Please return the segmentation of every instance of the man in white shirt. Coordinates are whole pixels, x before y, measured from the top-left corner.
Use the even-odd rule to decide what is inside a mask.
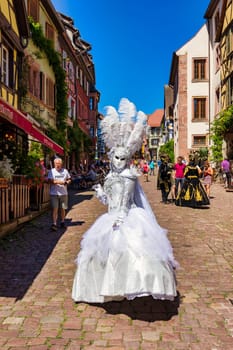
[[[53,223],[51,229],[56,232],[57,228],[58,211],[59,207],[61,211],[61,227],[65,227],[65,222],[64,224],[65,216],[66,212],[65,212],[68,207],[68,195],[67,186],[71,181],[71,177],[67,169],[62,167],[62,158],[54,158],[54,168],[51,169],[48,174],[48,180],[51,185],[50,190],[50,194],[52,211],[52,215]]]

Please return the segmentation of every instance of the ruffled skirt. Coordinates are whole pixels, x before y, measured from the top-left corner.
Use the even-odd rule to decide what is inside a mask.
[[[176,289],[176,282],[174,269],[178,266],[173,256],[172,248],[166,234],[166,230],[162,229],[158,224],[155,218],[151,218],[144,209],[140,208],[131,209],[118,230],[113,230],[112,226],[116,219],[116,214],[107,213],[100,216],[85,234],[81,242],[81,249],[77,259],[78,265],[73,283],[72,298],[76,301],[80,301],[98,303],[114,300],[120,300],[124,298],[133,299],[136,297],[151,295],[154,299],[166,299],[173,300],[177,294]]]
[[[194,208],[203,206],[211,204],[205,190],[200,180],[198,179],[193,180],[189,180],[185,179],[185,181],[176,199],[175,204],[179,206],[192,207]]]

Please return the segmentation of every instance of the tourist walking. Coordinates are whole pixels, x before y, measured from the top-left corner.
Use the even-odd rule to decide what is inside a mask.
[[[148,179],[149,167],[148,163],[145,159],[142,167],[142,170],[144,178],[144,181],[148,182],[150,180]]]
[[[178,158],[177,156],[177,161],[174,165],[175,175],[175,197],[176,197],[180,189],[181,189],[184,182],[184,172],[186,165],[183,161],[183,157],[179,156]]]
[[[208,198],[210,198],[210,188],[212,183],[213,173],[213,169],[210,164],[208,160],[204,162],[203,175],[202,179],[202,183],[206,191]]]
[[[225,188],[230,188],[231,186],[231,168],[230,163],[227,157],[225,157],[223,161],[221,163],[221,169],[225,183]]]
[[[52,213],[52,218],[53,222],[51,228],[55,232],[58,228],[57,224],[58,216],[58,211],[60,208],[61,221],[60,226],[62,227],[66,226],[64,221],[65,219],[66,210],[68,207],[68,195],[67,186],[71,181],[71,177],[67,169],[62,167],[63,163],[62,158],[54,158],[54,168],[51,169],[48,174],[48,182],[51,184],[50,189],[50,194]]]
[[[150,176],[154,176],[155,174],[154,169],[155,171],[155,163],[153,159],[152,159],[149,164],[149,170],[150,168],[149,173]]]

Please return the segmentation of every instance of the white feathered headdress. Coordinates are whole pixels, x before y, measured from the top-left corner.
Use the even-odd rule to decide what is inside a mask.
[[[112,106],[107,106],[105,116],[101,123],[101,129],[104,142],[106,146],[110,149],[117,147],[124,147],[127,151],[127,152],[131,157],[142,146],[143,139],[146,135],[147,127],[147,118],[146,114],[141,111],[136,111],[135,105],[126,98],[122,98],[120,101],[118,111]]]

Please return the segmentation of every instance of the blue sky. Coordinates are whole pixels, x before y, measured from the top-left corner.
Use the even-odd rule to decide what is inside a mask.
[[[164,108],[164,85],[168,83],[173,52],[177,50],[193,37],[205,22],[204,15],[211,0],[197,0],[193,1],[181,0],[176,1],[172,0],[161,1],[151,0],[119,0],[115,1],[103,0],[52,0],[55,9],[73,18],[75,27],[79,29],[82,39],[88,42],[93,46],[91,52],[95,66],[96,80],[96,88],[101,94],[99,106],[99,111],[103,114],[105,105],[112,105],[117,107],[121,97],[126,97],[136,104],[137,110],[141,110],[150,115],[157,109]]]

